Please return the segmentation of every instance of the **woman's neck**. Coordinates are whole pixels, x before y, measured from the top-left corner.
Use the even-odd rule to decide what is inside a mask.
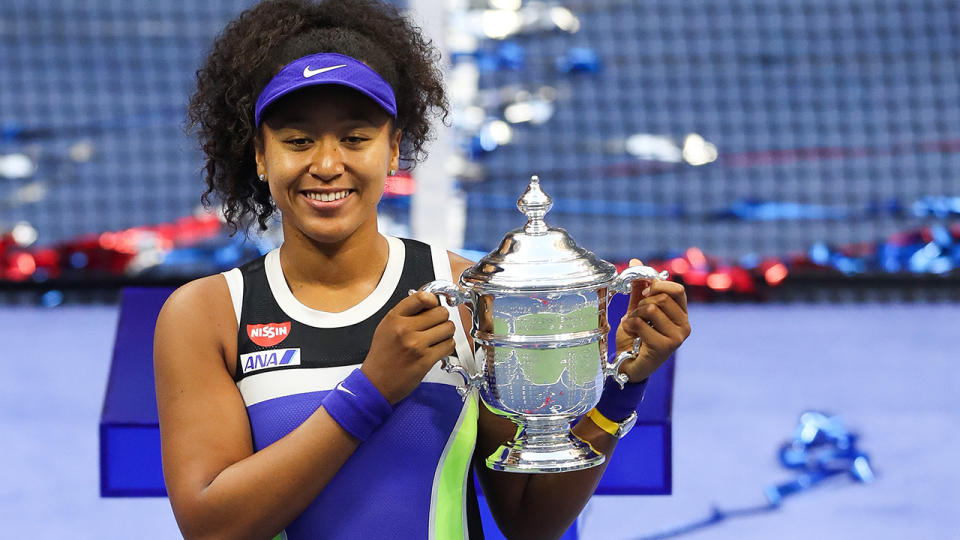
[[[284,226],[284,242],[280,249],[280,260],[284,276],[291,291],[298,300],[309,307],[325,311],[342,311],[358,303],[375,289],[386,267],[389,254],[387,239],[380,235],[374,218],[371,226],[364,225],[343,241],[333,244],[318,243],[305,236],[298,230],[288,231],[288,227]]]

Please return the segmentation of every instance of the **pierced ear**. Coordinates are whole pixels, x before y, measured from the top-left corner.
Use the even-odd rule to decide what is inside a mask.
[[[391,149],[398,153],[401,140],[402,140],[402,130],[398,128],[394,132],[391,138]]]
[[[265,151],[264,142],[259,132],[253,136],[253,143],[255,154],[255,160],[258,174],[264,172],[264,155]]]
[[[399,148],[402,137],[402,130],[396,129],[391,140],[391,147],[390,170],[392,171],[389,176],[393,176],[399,168]]]

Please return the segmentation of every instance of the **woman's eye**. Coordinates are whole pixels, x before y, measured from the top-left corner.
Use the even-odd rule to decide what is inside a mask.
[[[353,144],[362,142],[368,140],[367,138],[358,136],[350,136],[343,138],[344,142],[351,143]]]
[[[311,143],[310,139],[305,138],[296,138],[292,139],[288,139],[287,143],[293,146],[305,146]]]

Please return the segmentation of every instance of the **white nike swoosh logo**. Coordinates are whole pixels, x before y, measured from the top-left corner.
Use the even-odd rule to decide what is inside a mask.
[[[357,397],[356,394],[342,386],[342,383],[339,383],[336,387],[336,389],[347,393],[352,396]]]
[[[313,76],[339,68],[346,67],[346,64],[339,65],[322,68],[315,70],[310,70],[310,66],[306,66],[303,72],[303,78],[309,78]]]

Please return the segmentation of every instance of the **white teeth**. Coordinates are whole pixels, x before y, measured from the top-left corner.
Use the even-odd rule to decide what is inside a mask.
[[[306,193],[307,197],[315,200],[319,200],[323,202],[329,202],[341,199],[345,197],[349,194],[348,190],[332,193],[322,193],[308,192]]]

